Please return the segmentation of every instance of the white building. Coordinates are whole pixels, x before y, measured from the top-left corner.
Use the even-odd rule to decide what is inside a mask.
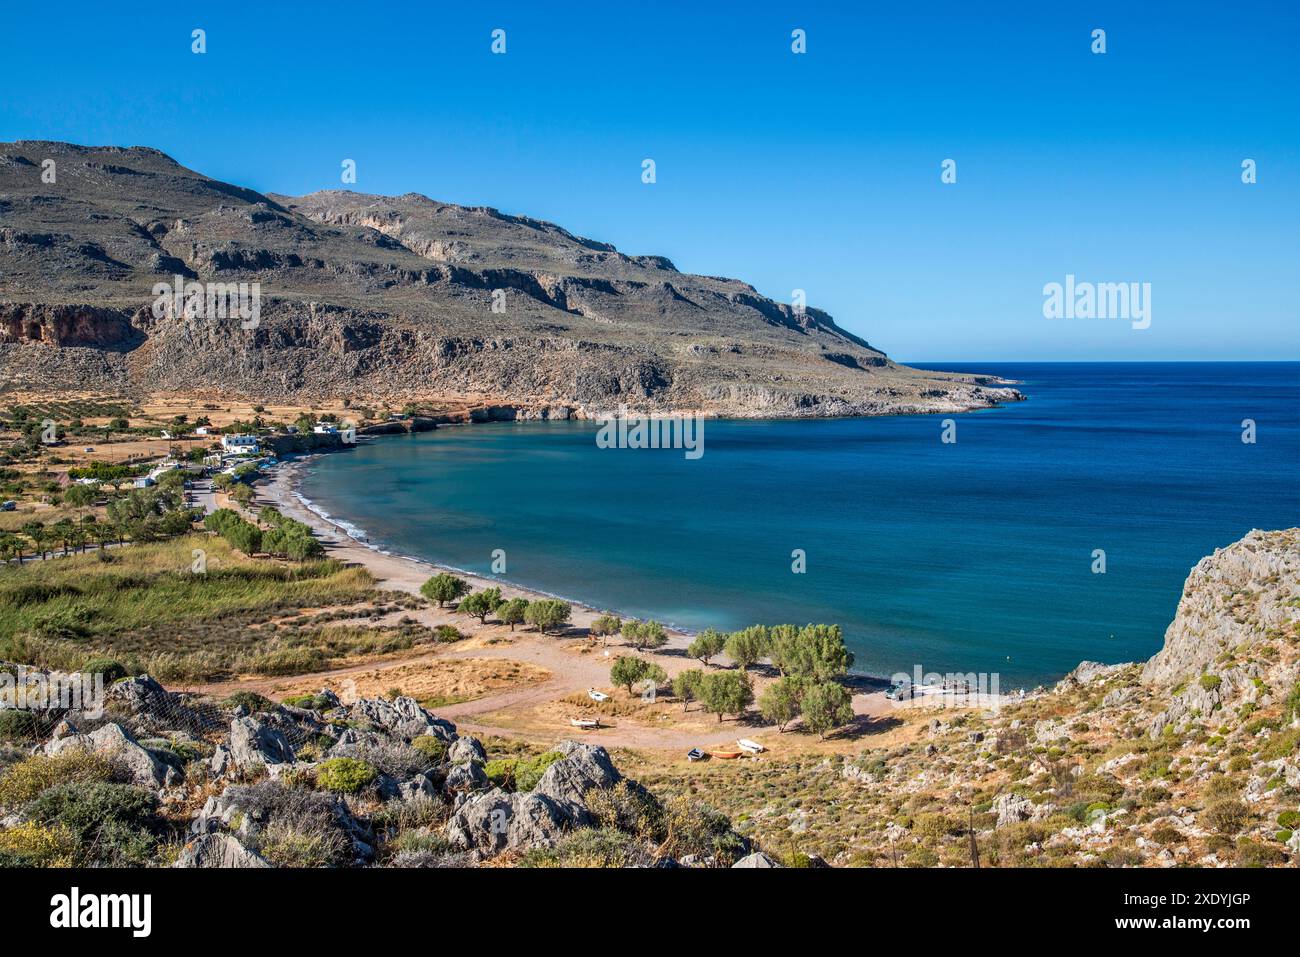
[[[257,435],[247,434],[235,434],[233,435],[222,435],[221,444],[223,451],[240,451],[257,452],[259,441]]]
[[[326,422],[317,422],[313,430],[315,434],[336,434],[338,430],[334,424]]]

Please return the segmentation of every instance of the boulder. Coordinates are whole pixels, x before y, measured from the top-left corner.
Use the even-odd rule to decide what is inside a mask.
[[[264,858],[246,848],[233,835],[218,833],[209,833],[189,842],[172,866],[178,868],[266,868],[271,866]]]
[[[447,772],[445,783],[446,790],[454,792],[464,792],[481,790],[489,786],[489,780],[486,775],[481,764],[474,762],[454,765]]]
[[[175,696],[168,692],[156,681],[146,674],[121,680],[111,685],[107,690],[106,696],[109,700],[123,704],[133,715],[165,718],[176,707]]]
[[[433,799],[437,797],[438,793],[431,780],[427,774],[419,774],[410,781],[397,785],[397,797],[404,801],[412,801],[422,799]]]
[[[353,708],[353,714],[363,717],[374,725],[408,741],[421,735],[434,735],[450,743],[456,738],[455,725],[450,722],[437,718],[424,709],[413,698],[402,696],[392,700],[382,699],[359,699]]]
[[[76,751],[94,752],[111,756],[129,768],[134,783],[144,787],[155,788],[173,784],[181,779],[177,772],[136,742],[134,738],[119,725],[110,722],[88,734],[70,734],[51,741],[45,746],[45,754],[53,755]]]
[[[997,826],[1003,826],[1014,823],[1030,820],[1034,814],[1035,807],[1032,801],[1022,795],[1011,793],[1005,793],[999,795],[993,800],[991,810],[998,815]]]
[[[446,834],[453,846],[466,851],[476,851],[490,856],[506,850],[526,850],[533,847],[551,845],[563,832],[569,823],[565,813],[548,798],[535,793],[508,794],[498,787],[473,797],[463,803],[447,824]]]
[[[778,868],[782,866],[773,859],[761,851],[759,852],[754,852],[742,858],[732,865],[732,869],[741,868]]]
[[[586,823],[588,814],[584,798],[587,791],[594,787],[607,788],[617,783],[621,777],[604,748],[567,740],[559,743],[555,748],[566,756],[550,765],[531,793],[548,798],[565,811],[575,823]]]
[[[238,769],[247,770],[274,764],[292,763],[294,759],[293,749],[284,733],[253,717],[238,717],[231,721],[229,748],[230,762]],[[217,760],[215,755],[212,763],[215,770]]]
[[[460,764],[472,762],[481,764],[486,762],[486,753],[481,743],[473,737],[463,736],[453,741],[447,750],[447,759],[454,764]]]

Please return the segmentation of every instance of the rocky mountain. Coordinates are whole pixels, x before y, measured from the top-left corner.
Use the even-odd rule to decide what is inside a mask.
[[[450,205],[412,194],[394,198],[331,190],[298,198],[263,194],[192,172],[156,150],[22,141],[0,144],[0,385],[31,390],[82,388],[133,394],[201,389],[266,400],[354,397],[391,400],[480,399],[527,416],[584,416],[618,406],[750,416],[805,416],[957,411],[1020,398],[994,378],[925,372],[901,366],[815,308],[800,309],[766,298],[742,281],[681,273],[662,256],[631,256],[548,223],[485,208]],[[202,295],[225,283],[258,283],[256,317],[230,315]],[[196,305],[155,287],[202,283]]]

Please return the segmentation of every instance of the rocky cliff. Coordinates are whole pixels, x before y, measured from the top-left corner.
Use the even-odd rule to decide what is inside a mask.
[[[207,388],[250,399],[381,398],[391,400],[465,398],[514,407],[520,415],[586,415],[624,403],[640,408],[746,415],[808,416],[955,411],[1019,398],[989,377],[928,373],[901,366],[815,308],[800,309],[766,298],[742,281],[681,273],[663,256],[630,256],[551,224],[482,207],[458,207],[413,194],[392,198],[332,190],[303,197],[271,196],[204,177],[157,151],[31,141],[0,144],[0,386],[33,390],[83,388],[133,394]],[[258,284],[258,314],[252,323],[211,307],[157,308],[157,284]]]

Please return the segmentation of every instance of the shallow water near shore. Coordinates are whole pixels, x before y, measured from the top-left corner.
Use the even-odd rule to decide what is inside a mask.
[[[596,423],[501,423],[376,439],[348,452],[314,458],[304,467],[299,491],[318,508],[381,548],[490,576],[494,549],[506,553],[505,581],[686,628],[735,628],[758,622],[839,622],[857,658],[855,670],[886,675],[900,671],[997,673],[1002,691],[1057,678],[1084,658],[1111,662],[1146,658],[1158,650],[1191,565],[1252,529],[1300,525],[1300,363],[914,363],[922,367],[996,374],[1018,380],[1030,401],[954,417],[957,443],[942,444],[943,415],[827,420],[706,421],[703,457],[688,461],[682,450],[598,449]],[[1242,443],[1242,419],[1256,421],[1257,442]],[[806,573],[791,573],[793,550],[806,552]],[[1106,572],[1094,574],[1095,549],[1105,550]]]

